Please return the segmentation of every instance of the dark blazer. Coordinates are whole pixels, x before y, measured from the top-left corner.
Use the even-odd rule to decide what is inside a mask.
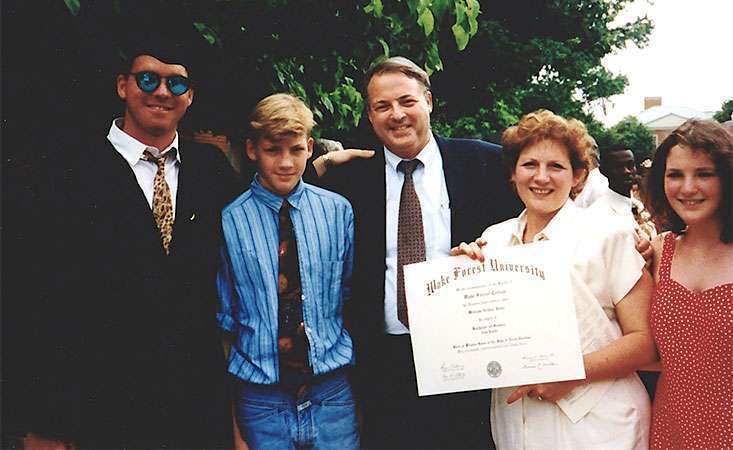
[[[386,192],[384,151],[380,149],[373,158],[354,160],[341,166],[330,168],[324,177],[322,184],[340,193],[349,199],[353,206],[355,217],[355,251],[351,308],[350,313],[357,357],[357,366],[364,367],[379,359],[379,349],[369,344],[375,341],[374,337],[384,334],[384,293],[386,244],[385,217]],[[435,135],[441,153],[451,216],[451,245],[455,246],[462,241],[468,242],[478,237],[486,227],[517,215],[520,210],[520,204],[508,181],[501,157],[501,146],[478,140],[444,138]]]
[[[56,186],[55,204],[49,215],[49,255],[55,268],[51,276],[52,287],[40,315],[42,367],[38,367],[37,402],[44,402],[29,429],[74,440],[80,447],[97,448],[143,447],[154,448],[210,448],[231,446],[231,416],[224,359],[215,314],[217,308],[215,278],[221,234],[220,209],[242,189],[223,154],[215,148],[182,141],[175,221],[169,257],[163,251],[152,212],[128,164],[105,139],[82,151],[64,153],[58,168],[62,176]]]

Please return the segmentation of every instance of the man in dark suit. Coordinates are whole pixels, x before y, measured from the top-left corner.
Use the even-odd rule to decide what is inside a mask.
[[[403,161],[419,160],[411,171],[412,188],[419,200],[424,240],[423,259],[449,256],[450,248],[462,241],[472,241],[488,226],[515,215],[518,211],[518,203],[503,171],[500,146],[476,140],[442,138],[430,130],[430,115],[433,106],[428,75],[406,58],[394,57],[376,65],[367,76],[367,110],[374,132],[384,146],[373,158],[353,160],[346,164],[339,164],[348,154],[329,153],[313,163],[321,183],[346,196],[353,204],[355,216],[355,262],[353,276],[353,295],[349,313],[357,357],[357,384],[360,388],[364,421],[364,445],[371,448],[493,448],[489,423],[490,392],[482,391],[418,398],[409,330],[401,310],[402,261],[400,239],[403,225],[401,198],[407,195]]]
[[[232,422],[223,352],[216,322],[216,297],[215,279],[221,235],[220,210],[237,192],[236,176],[222,153],[213,147],[186,142],[178,135],[177,126],[194,99],[189,51],[163,35],[139,37],[146,47],[130,48],[128,63],[116,78],[117,93],[125,103],[124,116],[113,121],[106,139],[100,134],[88,148],[58,150],[55,208],[49,211],[48,267],[53,269],[44,309],[38,311],[40,340],[34,384],[33,410],[24,442],[26,448],[48,448],[71,444],[79,448],[232,448]]]

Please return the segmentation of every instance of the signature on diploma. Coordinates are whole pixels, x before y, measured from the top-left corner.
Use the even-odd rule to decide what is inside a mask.
[[[453,381],[460,380],[465,378],[464,365],[458,364],[453,363],[453,364],[443,362],[440,367],[442,377],[443,381]]]
[[[553,353],[546,354],[530,355],[520,357],[523,362],[521,369],[537,369],[541,370],[545,367],[550,367],[559,365],[555,362],[556,355]]]

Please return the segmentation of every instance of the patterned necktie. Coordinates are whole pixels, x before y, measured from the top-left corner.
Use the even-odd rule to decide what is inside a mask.
[[[156,158],[151,152],[145,150],[143,159],[157,164],[157,171],[154,180],[154,186],[152,208],[155,221],[161,236],[162,245],[166,255],[169,255],[169,248],[172,237],[173,223],[174,222],[172,200],[170,189],[165,179],[165,164],[167,153]]]
[[[404,282],[403,265],[425,261],[426,255],[424,233],[420,203],[415,190],[412,174],[420,162],[419,160],[401,161],[398,166],[398,170],[404,172],[404,180],[401,192],[398,221],[397,250],[397,300],[398,318],[405,326],[409,328]]]
[[[289,212],[290,208],[288,201],[284,199],[279,214],[279,236],[280,240],[278,255],[279,266],[278,281],[278,348],[281,374],[284,369],[293,369],[303,372],[309,372],[307,352],[308,342],[305,333],[302,306],[302,295],[297,245]]]

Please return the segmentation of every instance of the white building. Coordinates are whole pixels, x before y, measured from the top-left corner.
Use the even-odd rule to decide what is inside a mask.
[[[704,112],[685,107],[663,106],[661,97],[645,97],[644,102],[645,109],[637,115],[638,120],[652,131],[655,137],[655,147],[659,145],[673,130],[690,118],[711,119],[715,112]]]

